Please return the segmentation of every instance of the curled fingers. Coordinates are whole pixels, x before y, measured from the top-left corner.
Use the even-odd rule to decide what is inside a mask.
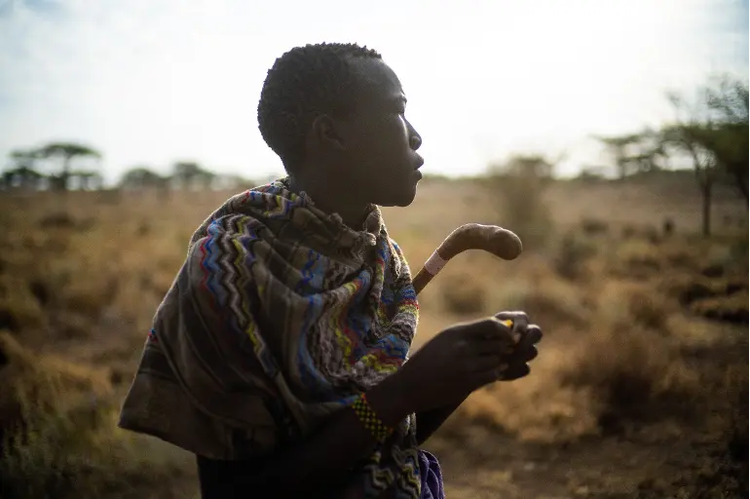
[[[526,332],[529,325],[529,320],[527,314],[521,311],[506,311],[496,314],[495,316],[498,320],[505,321],[509,320],[512,321],[511,333],[515,343],[518,343],[522,339]]]

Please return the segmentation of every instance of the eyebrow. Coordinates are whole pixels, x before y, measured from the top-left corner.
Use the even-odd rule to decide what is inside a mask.
[[[405,107],[408,101],[406,97],[402,94],[401,94],[389,99],[394,103],[403,104]]]

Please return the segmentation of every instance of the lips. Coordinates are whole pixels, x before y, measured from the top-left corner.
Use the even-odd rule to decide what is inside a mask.
[[[415,170],[417,170],[422,167],[424,163],[424,159],[421,156],[417,155],[417,159],[416,163]]]

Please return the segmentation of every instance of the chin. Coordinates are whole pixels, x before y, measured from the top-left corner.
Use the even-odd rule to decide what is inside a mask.
[[[389,193],[387,202],[381,203],[376,203],[381,206],[388,207],[407,207],[411,205],[415,199],[417,191],[415,185],[412,189],[403,191],[398,193],[394,192]]]

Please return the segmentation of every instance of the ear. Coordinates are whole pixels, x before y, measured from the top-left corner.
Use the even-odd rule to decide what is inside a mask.
[[[340,128],[340,123],[334,118],[328,115],[323,114],[316,117],[312,124],[312,136],[315,142],[321,147],[328,149],[340,150],[344,149],[344,138]]]

